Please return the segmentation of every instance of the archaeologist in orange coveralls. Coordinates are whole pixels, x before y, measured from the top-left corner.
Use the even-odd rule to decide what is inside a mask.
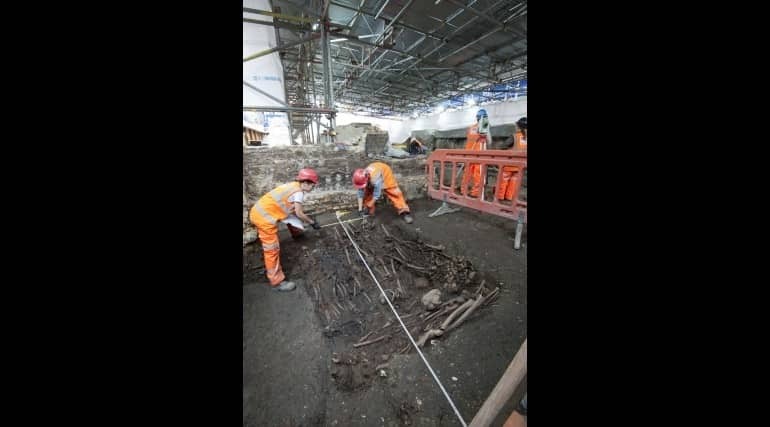
[[[502,177],[500,186],[495,193],[498,200],[512,200],[517,184],[517,180],[521,179],[519,168],[512,166],[504,166],[502,170]],[[511,150],[527,150],[527,144],[526,140],[527,132],[527,118],[522,116],[516,123],[517,129],[511,142]]]
[[[466,144],[464,150],[486,150],[488,136],[490,129],[488,115],[485,109],[479,109],[476,115],[477,123],[468,128]],[[481,168],[480,164],[476,164],[470,163],[463,174],[462,181],[462,193],[465,194],[469,181],[472,181],[472,186],[469,195],[473,197],[479,197],[481,188]]]
[[[279,186],[260,198],[251,209],[249,213],[250,222],[257,227],[262,246],[267,277],[273,290],[284,291],[290,291],[296,288],[295,282],[286,281],[280,262],[280,248],[278,234],[278,221],[286,224],[292,236],[296,238],[302,234],[304,228],[302,222],[308,223],[315,229],[321,228],[314,218],[305,214],[302,207],[306,193],[311,191],[318,182],[318,175],[313,169],[305,168],[299,171],[295,181]]]
[[[410,214],[410,210],[394,176],[391,169],[387,164],[380,162],[373,162],[364,169],[358,169],[353,172],[353,184],[358,190],[358,211],[361,216],[374,215],[375,211],[375,203],[381,196],[383,191],[393,204],[398,214],[402,216],[406,223],[412,223],[413,219]],[[367,208],[365,211],[363,207]]]

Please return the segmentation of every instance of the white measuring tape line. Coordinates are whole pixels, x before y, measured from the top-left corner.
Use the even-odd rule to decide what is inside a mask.
[[[340,223],[347,223],[361,220],[364,218],[355,218],[349,220],[343,221]],[[330,224],[329,224],[321,226],[321,228],[323,228],[331,226],[336,226],[341,224],[339,223],[332,223]],[[339,217],[338,220],[339,222]]]
[[[467,425],[450,397],[442,384],[419,348],[392,304],[367,263],[363,257],[356,243],[350,235],[346,227],[342,226],[343,229],[356,250],[357,253],[385,299],[414,347],[437,383],[460,421],[463,427],[467,427]],[[338,215],[337,219],[340,225],[343,225]]]

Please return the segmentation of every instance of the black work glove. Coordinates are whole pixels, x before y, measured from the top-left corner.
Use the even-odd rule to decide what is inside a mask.
[[[318,222],[315,217],[314,215],[313,217],[310,217],[313,219],[313,223],[311,224],[312,228],[316,230],[320,230],[321,228],[320,224]]]
[[[362,209],[358,211],[359,216],[361,217],[365,217],[367,214],[365,209]]]

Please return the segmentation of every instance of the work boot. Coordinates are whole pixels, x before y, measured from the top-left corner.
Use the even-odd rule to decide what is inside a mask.
[[[413,222],[413,218],[412,217],[409,213],[405,213],[404,215],[403,213],[403,218],[407,224],[411,224]]]
[[[288,281],[283,281],[277,286],[273,287],[273,290],[278,291],[284,291],[282,292],[290,291],[294,290],[296,286],[294,282]]]

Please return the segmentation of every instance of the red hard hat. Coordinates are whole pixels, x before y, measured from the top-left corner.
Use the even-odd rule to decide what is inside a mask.
[[[354,172],[352,177],[354,186],[360,189],[365,188],[368,182],[368,179],[364,169],[356,169]]]
[[[308,168],[304,168],[300,170],[296,179],[298,181],[308,180],[316,184],[318,183],[318,175],[314,169]]]

